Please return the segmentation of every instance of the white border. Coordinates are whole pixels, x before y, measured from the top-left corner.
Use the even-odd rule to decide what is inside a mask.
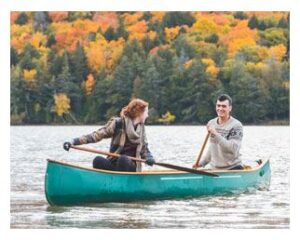
[[[300,21],[299,16],[299,1],[295,0],[204,0],[186,0],[182,1],[174,0],[108,0],[104,1],[96,0],[6,0],[0,0],[0,9],[1,13],[0,24],[1,49],[0,60],[1,73],[0,86],[1,92],[0,96],[1,112],[0,124],[1,128],[1,144],[0,189],[1,193],[0,202],[0,229],[2,239],[52,239],[56,237],[71,238],[80,239],[84,238],[95,239],[102,239],[107,238],[114,239],[118,238],[133,239],[160,237],[161,238],[169,237],[177,239],[191,238],[204,239],[238,239],[242,238],[269,239],[294,239],[298,230],[296,225],[299,225],[299,189],[297,185],[297,171],[299,167],[298,145],[296,127],[299,123],[299,96],[300,92],[299,59],[299,25]],[[58,230],[44,232],[47,230],[10,230],[10,215],[9,210],[10,202],[9,198],[10,194],[10,163],[9,100],[10,96],[9,89],[9,83],[10,79],[9,66],[10,49],[9,40],[9,25],[10,11],[111,11],[134,11],[138,10],[145,11],[177,11],[230,11],[234,10],[253,11],[291,11],[291,17],[291,118],[291,206],[290,210],[291,216],[291,230],[263,230],[259,231],[243,230],[224,230],[220,231],[204,230],[156,230],[148,232],[137,230],[115,230],[111,231],[101,230],[97,231],[85,230],[80,230],[64,231]]]

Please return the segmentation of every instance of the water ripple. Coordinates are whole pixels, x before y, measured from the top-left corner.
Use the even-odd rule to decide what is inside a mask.
[[[272,179],[269,190],[250,190],[245,193],[223,196],[203,197],[191,199],[156,201],[148,201],[129,203],[109,203],[70,207],[50,207],[46,201],[44,194],[44,177],[47,158],[63,160],[87,166],[91,165],[92,154],[74,151],[66,152],[61,148],[63,142],[77,136],[91,132],[95,130],[95,126],[79,127],[43,127],[11,127],[11,228],[18,228],[289,228],[290,221],[289,186],[289,127],[245,127],[242,151],[244,160],[251,165],[257,158],[271,158]],[[205,128],[197,126],[178,126],[163,127],[147,126],[148,140],[153,153],[157,160],[190,167],[194,161],[205,136]],[[109,145],[109,139],[91,146],[103,149],[107,149]]]

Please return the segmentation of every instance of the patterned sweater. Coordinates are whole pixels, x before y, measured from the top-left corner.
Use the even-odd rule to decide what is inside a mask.
[[[236,166],[241,164],[240,151],[243,135],[243,127],[240,121],[239,121],[231,116],[229,120],[223,124],[218,124],[217,120],[218,118],[213,119],[209,121],[209,124],[213,124],[213,125],[218,133],[218,135],[211,135],[209,143],[210,143],[208,150],[206,154],[200,161],[200,166],[206,166],[206,168],[211,168],[213,169],[218,168],[225,169],[229,169]]]

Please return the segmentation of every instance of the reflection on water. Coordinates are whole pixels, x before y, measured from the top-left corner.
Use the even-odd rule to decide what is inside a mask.
[[[66,152],[62,148],[63,142],[79,135],[88,133],[94,130],[94,126],[86,127],[11,127],[11,228],[18,228],[155,228],[289,228],[289,127],[245,127],[245,135],[242,148],[244,161],[251,165],[255,159],[271,157],[272,178],[270,188],[257,190],[251,189],[243,193],[186,199],[155,201],[146,201],[127,203],[114,203],[92,204],[83,206],[63,207],[49,206],[44,196],[44,178],[47,158],[62,160],[87,166],[91,166],[92,154],[75,151]],[[163,127],[153,126],[148,126],[147,131],[150,147],[157,160],[190,167],[194,161],[205,134],[204,127],[190,126]],[[91,146],[106,150],[109,145],[109,139]]]

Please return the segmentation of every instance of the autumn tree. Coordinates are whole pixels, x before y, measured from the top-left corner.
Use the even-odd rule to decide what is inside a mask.
[[[174,27],[182,25],[192,26],[195,21],[195,19],[191,12],[175,12],[169,11],[171,12],[167,12],[164,16],[162,22],[164,28],[166,27],[171,28],[169,27]]]
[[[27,23],[29,18],[28,17],[26,13],[22,12],[21,12],[18,16],[16,20],[15,19],[15,24],[22,25],[28,24]]]

